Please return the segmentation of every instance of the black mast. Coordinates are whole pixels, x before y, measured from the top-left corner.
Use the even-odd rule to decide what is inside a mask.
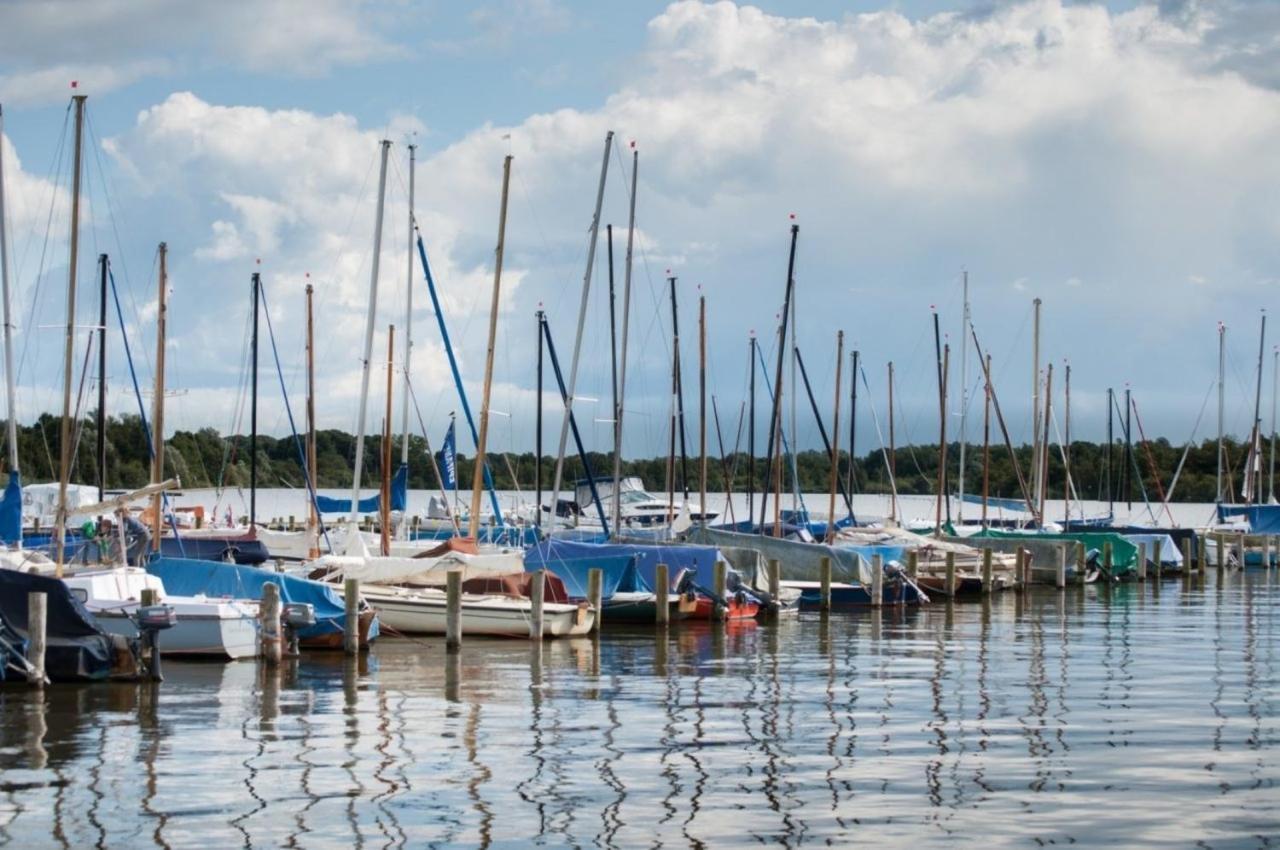
[[[102,502],[105,498],[106,459],[106,415],[105,411],[106,395],[106,344],[108,277],[108,255],[104,253],[99,255],[100,279],[100,295],[98,371],[98,399],[96,449],[98,464],[98,501]]]
[[[786,348],[786,333],[794,282],[794,270],[799,224],[792,224],[784,302],[779,329],[779,343],[777,353],[774,390],[768,442],[768,462],[766,468],[765,486],[762,492],[762,506],[760,518],[761,533],[763,533],[769,491],[772,486],[772,461],[775,449],[775,440],[779,438],[781,427],[781,395],[783,372]]]
[[[256,272],[252,274],[252,300],[253,306],[251,356],[251,424],[250,447],[250,503],[249,524],[252,529],[256,524],[257,447],[258,429],[258,356],[259,323],[260,274]]]
[[[856,466],[857,462],[856,447],[856,439],[857,387],[859,371],[860,352],[855,349],[852,353],[852,368],[850,428],[849,462],[847,490],[851,495],[855,491],[856,483]]]
[[[749,404],[748,431],[748,448],[749,460],[747,482],[748,506],[748,520],[753,519],[754,513],[755,461],[755,424],[756,414],[755,410],[756,340],[754,332],[749,335]]]
[[[1128,509],[1132,511],[1132,446],[1131,423],[1131,390],[1126,386],[1125,393],[1126,404],[1124,422],[1125,442],[1125,452],[1124,487]]]
[[[615,294],[613,244],[612,237],[612,224],[606,225],[607,237],[609,308],[610,326],[611,375],[612,383],[612,409],[616,421],[618,404],[618,373],[617,350],[616,303]],[[614,451],[620,451],[620,446],[615,446]],[[617,430],[615,421],[613,431]],[[619,486],[614,481],[614,487]]]
[[[818,429],[824,450],[829,458],[832,454],[831,447],[831,442],[822,416],[813,393],[799,346],[794,346],[794,352],[799,371]],[[854,515],[849,492],[845,488],[843,478],[836,476],[840,492],[851,516]]]
[[[543,340],[542,329],[545,313],[540,309],[536,313],[536,331],[537,341],[536,390],[537,396],[535,420],[535,487],[536,491],[535,502],[535,524],[540,527],[542,484],[543,426]],[[553,520],[552,527],[554,528],[555,505],[552,505],[549,516]]]
[[[685,420],[683,402],[683,387],[679,345],[678,313],[675,282],[675,276],[669,278],[673,325],[673,360],[674,388],[676,395],[681,463],[681,482],[685,500],[689,498]]]
[[[1113,433],[1114,417],[1114,392],[1113,388],[1107,388],[1107,410],[1108,408],[1106,459],[1106,495],[1109,507],[1109,517],[1114,517],[1113,463],[1114,437]]]

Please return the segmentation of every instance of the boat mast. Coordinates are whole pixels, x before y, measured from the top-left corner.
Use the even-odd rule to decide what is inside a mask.
[[[76,293],[83,138],[85,95],[74,95],[73,99],[75,111],[73,182],[67,298],[67,315],[65,335],[63,405],[60,435],[59,498],[56,515],[55,548],[56,577],[62,578],[65,549],[65,531],[67,516],[67,492],[71,461],[71,390],[74,348],[75,299]],[[12,382],[12,369],[7,373]],[[12,407],[9,421],[13,422]]]
[[[1106,488],[1108,504],[1108,518],[1114,518],[1113,460],[1114,442],[1113,428],[1114,424],[1114,388],[1107,388],[1107,408],[1108,412],[1107,425],[1106,472]]]
[[[543,417],[543,332],[544,310],[539,309],[535,313],[537,345],[536,372],[535,443],[535,526],[540,526],[542,508],[541,504],[542,490]],[[556,513],[556,505],[552,504],[549,515],[553,526]]]
[[[349,520],[353,528],[358,521],[361,479],[364,456],[364,444],[373,341],[375,326],[382,238],[388,157],[391,144],[390,140],[381,140],[380,145],[380,169],[375,222],[373,251],[371,261],[370,291],[366,319],[366,324],[362,360],[361,387],[357,425],[351,501]]]
[[[958,500],[957,519],[962,525],[965,488],[965,472],[968,400],[967,345],[968,328],[970,319],[970,309],[968,293],[968,271],[963,270],[963,295],[962,324],[960,358],[960,401],[958,479]]]
[[[254,272],[251,277],[252,295],[251,367],[250,464],[250,497],[249,526],[252,530],[256,525],[256,502],[258,447],[258,389],[259,367],[259,325],[261,282],[260,273]],[[153,477],[157,482],[159,477]]]
[[[851,403],[849,433],[849,461],[847,490],[852,500],[857,480],[855,471],[857,462],[856,450],[857,388],[859,373],[859,362],[860,354],[859,350],[853,350],[851,357]]]
[[[1273,394],[1271,418],[1269,486],[1269,502],[1274,504],[1276,500],[1275,495],[1275,475],[1277,431],[1277,394],[1280,389],[1280,346],[1274,350],[1273,377]]]
[[[100,303],[98,337],[98,391],[96,449],[98,472],[98,502],[105,501],[106,455],[106,341],[108,266],[108,255],[104,253],[99,255],[100,287]]]
[[[679,411],[678,398],[679,367],[678,350],[678,322],[673,322],[673,348],[671,382],[671,401],[669,423],[669,449],[665,471],[665,488],[667,492],[667,525],[671,525],[674,519],[674,494],[675,478],[674,463],[676,440],[677,415]],[[674,320],[675,295],[674,290],[675,278],[669,276],[668,281],[670,286]]]
[[[410,143],[408,147],[409,157],[408,193],[408,237],[406,289],[405,333],[403,371],[403,392],[401,464],[406,466],[409,462],[410,440],[410,419],[409,415],[411,387],[410,382],[411,357],[412,353],[413,273],[415,222],[414,210],[416,145]],[[407,530],[407,523],[401,526]]]
[[[3,109],[0,105],[0,279],[3,289],[3,312],[4,360],[6,383],[7,436],[9,468],[11,474],[19,473],[19,461],[17,441],[14,360],[13,356],[11,306],[7,233],[3,163],[4,134],[3,129]]]
[[[1041,440],[1041,464],[1040,477],[1041,485],[1038,504],[1038,516],[1041,527],[1045,522],[1045,510],[1048,487],[1048,478],[1051,410],[1052,400],[1052,383],[1053,365],[1051,361],[1047,366],[1046,372],[1045,393],[1043,400],[1043,432]]]
[[[988,355],[985,362],[984,375],[984,406],[983,429],[983,479],[982,502],[982,518],[981,523],[983,528],[988,527],[988,508],[990,464],[990,417],[992,394],[989,376],[990,372],[990,356]]]
[[[844,334],[842,329],[837,331],[837,350],[834,397],[834,408],[831,444],[831,465],[829,487],[829,504],[826,540],[829,544],[835,540],[835,508],[837,487],[840,479],[839,470],[840,403],[841,401],[843,352]]]
[[[497,244],[495,252],[495,266],[486,358],[476,455],[474,465],[469,523],[469,536],[475,538],[478,532],[480,516],[480,507],[483,490],[483,477],[490,410],[490,400],[495,351],[502,268],[512,155],[507,155],[504,160],[502,190]],[[564,456],[561,448],[561,461]]]
[[[390,555],[390,466],[392,455],[391,447],[394,358],[395,352],[394,345],[395,329],[394,325],[389,325],[385,409],[380,450],[380,479],[379,524],[381,553],[384,557]]]
[[[1221,505],[1224,496],[1223,487],[1224,422],[1225,402],[1225,348],[1226,326],[1220,321],[1218,326],[1219,336],[1218,393],[1218,429],[1217,452],[1216,491],[1216,502]]]
[[[576,381],[580,358],[581,346],[588,306],[591,280],[598,237],[599,224],[613,136],[611,129],[606,135],[594,211],[591,223],[586,265],[583,281],[575,342],[571,364],[558,447],[552,494],[553,503],[558,499],[562,483],[566,448],[576,389]]]
[[[705,296],[700,296],[699,301],[699,378],[700,400],[700,468],[699,475],[700,511],[705,519],[706,512],[707,484],[706,397],[706,327]]]
[[[1041,457],[1042,447],[1040,443],[1041,424],[1040,337],[1041,299],[1037,297],[1033,301],[1033,395],[1032,428],[1033,437],[1032,460],[1034,465],[1033,480],[1033,500],[1036,505],[1040,505],[1043,483],[1041,476]]]
[[[1127,510],[1132,511],[1132,474],[1133,462],[1131,424],[1131,389],[1126,382],[1125,395],[1125,402],[1124,433],[1125,437],[1124,468],[1122,472],[1127,506]]]
[[[935,537],[940,536],[942,521],[942,504],[947,492],[946,481],[946,393],[944,368],[944,358],[941,341],[939,316],[935,308],[932,316],[935,335],[937,382],[940,422],[939,420],[940,434],[938,452],[939,462],[937,480],[937,496],[935,502],[935,524],[934,533]]]
[[[1065,444],[1064,455],[1064,473],[1065,477],[1064,494],[1064,519],[1069,525],[1070,517],[1070,503],[1072,486],[1071,469],[1070,406],[1070,384],[1071,368],[1069,364],[1064,362],[1064,440]]]
[[[794,288],[794,269],[799,226],[793,222],[790,229],[790,246],[783,309],[778,332],[779,336],[776,366],[768,448],[768,456],[770,460],[762,493],[762,505],[760,522],[762,534],[766,513],[766,505],[771,487],[773,471],[772,466],[775,453],[775,446],[779,446],[778,453],[780,457],[780,440],[782,421],[782,382],[786,351],[787,322],[789,318],[791,301]],[[775,531],[778,523],[775,517]]]
[[[749,405],[748,428],[748,452],[749,458],[747,484],[748,506],[747,516],[750,522],[754,517],[754,498],[756,458],[755,453],[755,424],[756,416],[755,405],[756,355],[755,351],[756,341],[754,330],[749,333]]]
[[[893,362],[889,361],[887,365],[888,379],[888,408],[889,454],[889,473],[891,489],[890,514],[890,522],[896,521],[898,517],[897,506],[896,475],[895,419],[894,408],[894,369]]]
[[[1262,504],[1261,467],[1261,399],[1265,342],[1266,316],[1264,309],[1261,318],[1255,400],[1255,410],[1249,459],[1248,479],[1251,483],[1250,501]]]
[[[673,358],[674,390],[676,398],[676,424],[678,428],[681,461],[680,476],[685,502],[689,500],[685,417],[683,403],[683,392],[682,369],[679,344],[678,311],[676,292],[676,277],[669,277],[673,325]]]
[[[629,200],[629,220],[626,253],[625,257],[620,360],[618,374],[618,394],[614,412],[615,448],[613,463],[612,527],[616,537],[620,532],[620,517],[622,446],[628,335],[634,234],[638,163],[638,153],[632,141],[632,176]]]
[[[153,426],[153,437],[152,484],[158,484],[164,479],[164,403],[165,381],[165,350],[167,331],[167,243],[161,242],[159,246],[159,266],[156,359],[152,422]],[[152,496],[152,550],[160,552],[160,539],[163,528],[162,508],[163,504],[163,492],[158,492]]]
[[[610,339],[612,403],[611,407],[615,417],[618,404],[618,363],[617,340],[616,300],[615,289],[613,239],[612,224],[606,224],[606,243],[607,249]],[[615,439],[614,452],[618,452],[620,448],[616,443],[617,432],[615,426],[614,433]],[[614,487],[618,487],[618,482],[614,481]]]
[[[319,529],[319,519],[315,501],[317,448],[316,443],[314,346],[313,301],[313,286],[308,282],[305,289],[306,301],[306,358],[307,380],[306,417],[306,439],[307,473],[310,497],[308,508],[308,557],[313,559],[319,556],[320,552],[318,543]]]

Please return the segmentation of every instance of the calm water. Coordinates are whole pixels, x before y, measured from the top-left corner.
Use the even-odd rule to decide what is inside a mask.
[[[205,665],[168,663],[163,685],[0,690],[0,842],[17,847],[79,847],[730,846],[868,843],[1212,847],[1268,846],[1280,835],[1276,578],[1259,573],[1191,586],[1168,579],[1162,585],[1006,594],[986,604],[935,605],[918,611],[794,617],[774,625],[680,626],[658,641],[653,630],[607,631],[601,639],[548,642],[540,651],[523,642],[469,641],[460,656],[447,657],[439,642],[383,641],[359,663],[317,654],[269,675],[252,663]]]

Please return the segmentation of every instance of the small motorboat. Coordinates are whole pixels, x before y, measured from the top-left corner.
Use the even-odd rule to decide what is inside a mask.
[[[382,626],[391,633],[420,634],[446,634],[447,599],[445,590],[432,587],[415,587],[362,585],[362,594],[378,612]],[[499,637],[529,637],[533,603],[527,598],[503,594],[485,594],[463,593],[461,597],[461,621],[463,635],[481,635]],[[573,636],[587,634],[594,624],[595,612],[586,602],[575,603],[543,601],[543,637]]]

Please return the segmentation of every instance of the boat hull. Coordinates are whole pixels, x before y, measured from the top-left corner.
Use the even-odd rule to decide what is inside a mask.
[[[446,634],[446,594],[436,591],[414,591],[382,590],[367,586],[361,590],[368,602],[377,610],[382,628],[393,634]],[[464,597],[461,612],[462,634],[496,637],[530,637],[530,604],[528,600],[491,597]],[[543,636],[548,637],[580,635],[588,633],[594,623],[595,612],[585,606],[550,603],[543,607]]]
[[[256,656],[258,652],[258,626],[254,616],[229,616],[180,614],[176,625],[159,633],[158,642],[162,655],[231,660]],[[125,610],[109,612],[94,612],[95,618],[104,631],[130,639],[137,637],[137,629]]]

